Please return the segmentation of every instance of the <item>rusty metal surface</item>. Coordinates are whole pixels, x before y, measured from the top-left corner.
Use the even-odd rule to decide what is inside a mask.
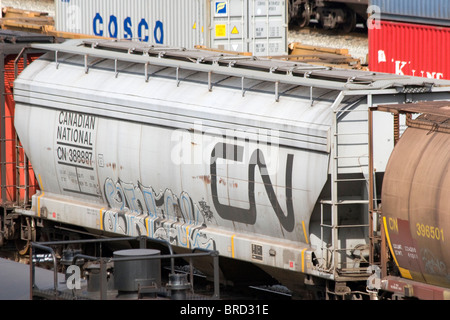
[[[384,279],[382,285],[382,289],[388,291],[393,292],[397,297],[402,298],[409,298],[414,297],[425,300],[450,300],[450,291],[446,289],[441,287],[424,284],[413,281],[403,279],[398,277],[389,276]]]
[[[386,111],[397,114],[400,113],[421,113],[439,116],[443,116],[449,118],[450,118],[450,101],[425,101],[423,102],[403,104],[378,105],[376,109],[380,111]]]
[[[410,127],[405,132],[394,150],[387,167],[382,190],[382,208],[387,236],[389,245],[395,261],[403,277],[439,286],[450,287],[450,279],[447,267],[450,263],[449,247],[447,243],[450,229],[450,218],[448,214],[450,207],[450,175],[449,171],[450,159],[450,134],[438,131],[433,131]]]

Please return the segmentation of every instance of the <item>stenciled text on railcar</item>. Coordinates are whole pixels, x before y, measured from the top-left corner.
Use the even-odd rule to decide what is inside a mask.
[[[58,115],[56,137],[56,152],[58,163],[62,164],[93,167],[93,157],[94,135],[96,122],[96,118],[91,115],[67,111],[60,111]]]
[[[92,132],[95,128],[95,117],[90,115],[76,113],[72,112],[62,111],[59,114],[59,124],[57,128],[57,141],[63,141],[80,145],[91,146],[91,148],[93,144],[92,137]]]

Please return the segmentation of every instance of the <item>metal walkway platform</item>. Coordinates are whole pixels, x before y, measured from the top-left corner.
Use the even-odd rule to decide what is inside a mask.
[[[0,300],[30,300],[30,267],[29,265],[1,258],[0,259]],[[35,268],[36,276],[36,283],[39,288],[53,288],[53,283],[54,275],[53,271],[40,268]],[[58,274],[58,281],[63,282],[65,278],[63,274]]]

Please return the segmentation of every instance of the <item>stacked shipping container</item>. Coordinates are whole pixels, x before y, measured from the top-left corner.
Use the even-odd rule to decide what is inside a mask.
[[[155,0],[151,1],[145,0],[55,0],[56,16],[55,24],[56,30],[61,31],[121,39],[130,39],[171,46],[193,48],[197,45],[201,45],[212,48],[240,52],[251,52],[255,55],[263,56],[287,54],[287,33],[288,21],[286,0]]]
[[[450,1],[444,0],[371,0],[372,8],[377,15],[374,19],[381,19],[369,29],[369,67],[373,71],[440,79],[450,79],[450,59],[448,55],[450,51]]]

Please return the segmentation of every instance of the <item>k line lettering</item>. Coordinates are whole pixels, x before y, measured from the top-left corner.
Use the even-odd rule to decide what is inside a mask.
[[[391,67],[396,75],[408,75],[420,77],[424,77],[432,79],[443,79],[445,74],[441,72],[431,71],[417,70],[412,68],[412,62],[410,61],[397,60],[391,59],[392,65],[388,68],[391,69]],[[386,56],[383,50],[378,50],[378,63],[386,63]]]
[[[411,61],[407,61],[391,59],[390,61],[392,64],[389,69],[393,67],[395,74],[400,75],[409,75],[421,77],[425,77],[433,79],[444,79],[444,74],[440,72],[432,71],[425,71],[423,70],[419,71],[412,68],[413,63]],[[387,62],[386,54],[384,50],[378,50],[377,54],[378,64],[388,63]]]
[[[413,76],[426,77],[432,79],[441,79],[445,76],[443,75],[445,74],[438,72],[418,71],[414,69],[411,69],[410,74]],[[405,67],[410,65],[412,63],[410,62],[398,60],[394,60],[395,66],[395,74],[400,75],[405,75],[408,73],[407,70],[408,68],[405,69]]]

